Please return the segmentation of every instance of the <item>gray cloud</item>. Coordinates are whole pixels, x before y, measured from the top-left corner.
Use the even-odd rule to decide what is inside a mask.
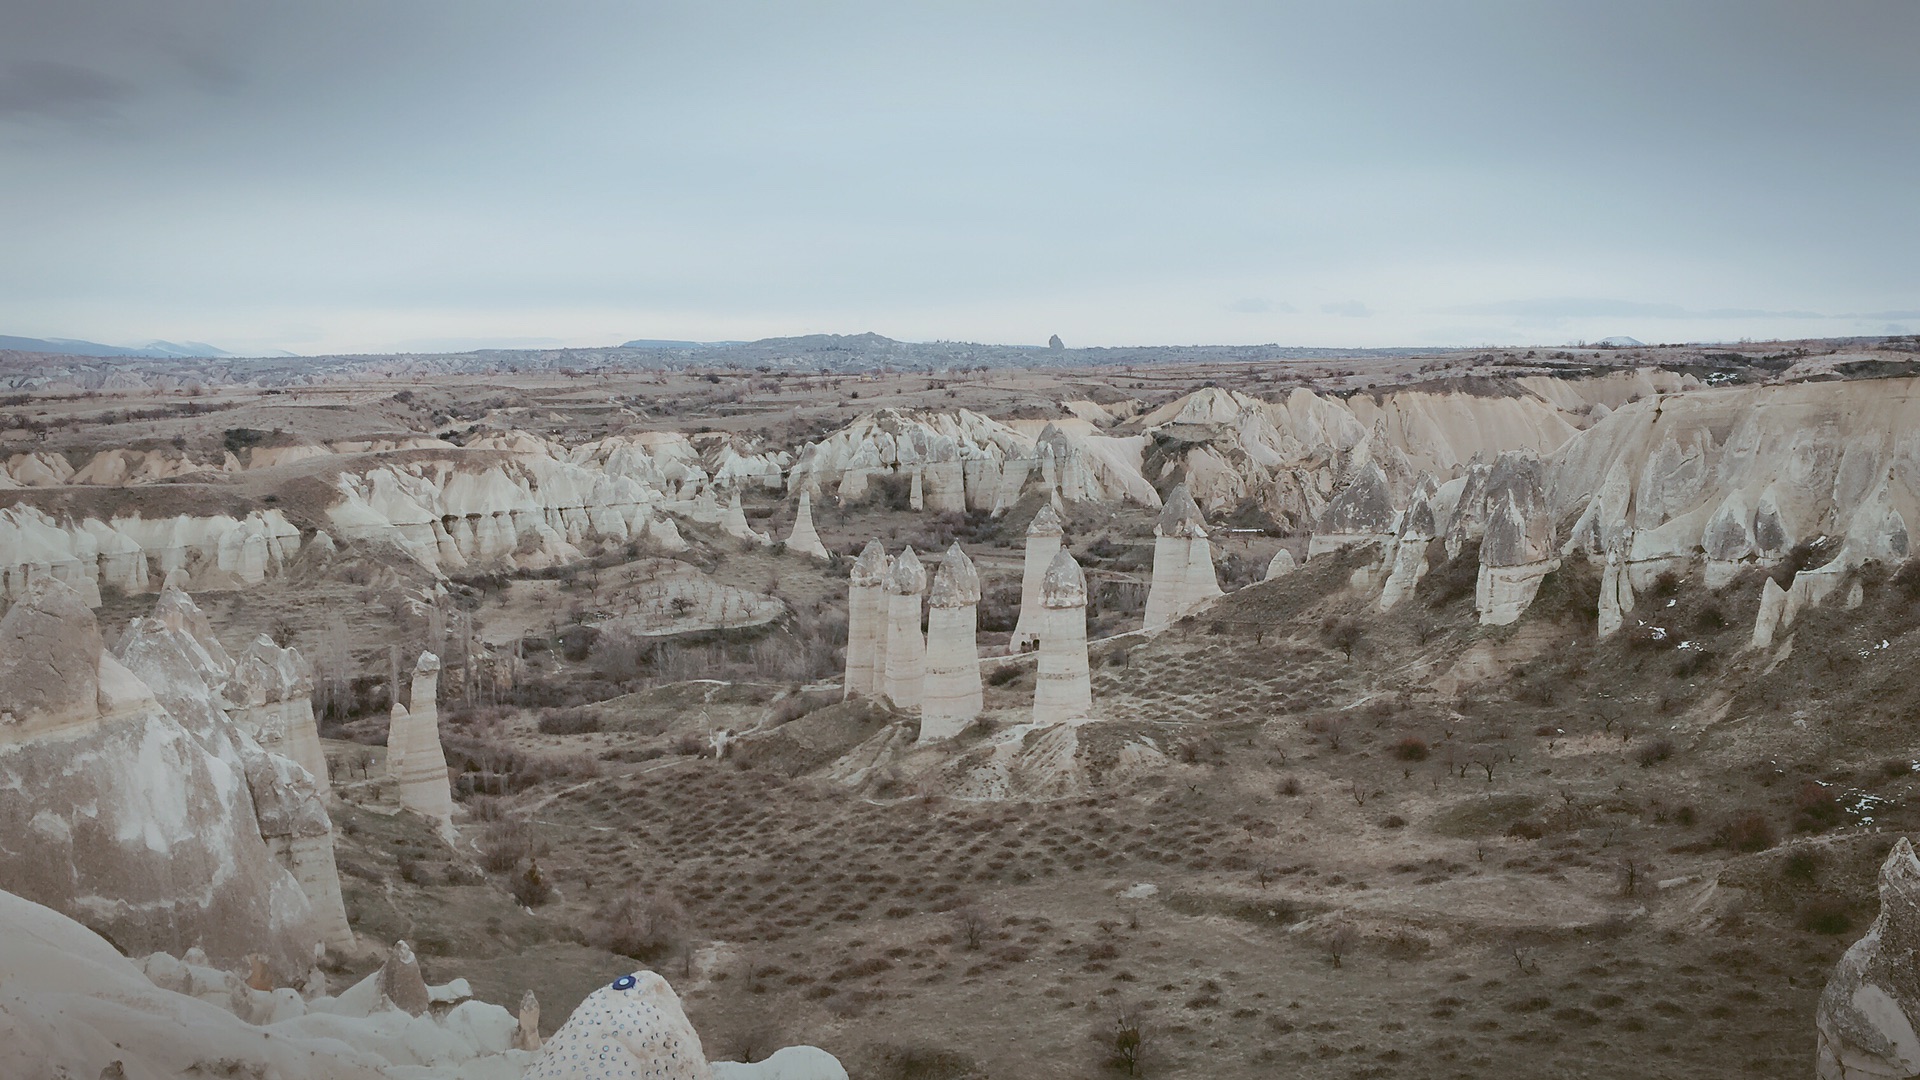
[[[0,116],[45,117],[73,120],[97,119],[111,114],[117,106],[131,97],[134,88],[124,81],[80,65],[55,61],[19,60],[0,66]]]
[[[1291,314],[1298,311],[1292,304],[1283,302],[1276,302],[1256,297],[1247,297],[1234,301],[1226,307],[1228,311],[1244,314]]]
[[[1208,1],[1194,5],[697,4],[603,0],[541,8],[500,0],[267,4],[243,0],[13,4],[0,39],[0,179],[0,333],[111,339],[247,340],[310,352],[421,341],[731,339],[786,332],[878,330],[898,337],[1028,341],[1037,325],[1078,344],[1261,339],[1324,345],[1596,339],[1657,319],[1668,338],[1859,332],[1907,318],[1920,286],[1920,204],[1910,193],[1920,160],[1920,69],[1904,55],[1920,34],[1920,5],[1840,0],[1841,8],[1767,0],[1561,5]]]

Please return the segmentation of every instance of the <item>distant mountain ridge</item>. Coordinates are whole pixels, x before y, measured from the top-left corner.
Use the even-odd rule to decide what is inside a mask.
[[[5,335],[0,335],[0,349],[60,355],[104,357],[181,358],[209,359],[230,357],[234,354],[202,342],[173,342],[156,339],[138,347],[113,346],[84,340],[58,338],[46,339]]]

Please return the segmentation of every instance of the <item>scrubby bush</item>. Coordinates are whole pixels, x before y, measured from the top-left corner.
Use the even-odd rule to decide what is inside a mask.
[[[1718,599],[1709,597],[1694,613],[1690,623],[1696,632],[1708,633],[1724,629],[1729,625],[1729,618]]]
[[[1833,896],[1821,896],[1808,901],[1799,910],[1797,924],[1802,930],[1829,935],[1838,935],[1846,932],[1852,925],[1850,905],[1844,898]]]
[[[522,859],[532,858],[545,853],[546,847],[528,823],[520,819],[504,819],[490,824],[477,841],[483,867],[491,873],[505,873],[515,868]]]
[[[986,679],[987,684],[993,686],[1002,686],[1017,680],[1025,671],[1023,666],[1011,664],[1003,664],[994,668],[987,674]]]
[[[515,874],[510,884],[510,891],[516,901],[524,907],[531,908],[543,906],[554,898],[554,889],[538,865],[537,860],[530,860],[524,869]]]
[[[807,694],[796,690],[774,704],[771,714],[770,721],[772,726],[780,726],[828,706],[839,699],[839,694]]]
[[[596,913],[588,931],[589,942],[609,951],[644,962],[654,962],[672,953],[685,939],[687,918],[685,910],[674,898],[663,892],[630,888],[603,904]]]
[[[1425,761],[1430,755],[1430,746],[1426,741],[1416,736],[1409,735],[1396,742],[1392,749],[1393,756],[1399,760],[1413,762]]]
[[[1340,649],[1345,657],[1351,658],[1355,649],[1365,634],[1364,625],[1356,619],[1349,617],[1330,616],[1321,623],[1322,636],[1330,646]]]
[[[1646,768],[1667,760],[1671,757],[1674,751],[1673,743],[1667,737],[1658,737],[1642,745],[1635,751],[1634,758],[1641,768]]]
[[[1796,793],[1794,803],[1794,824],[1797,831],[1818,832],[1839,825],[1844,819],[1843,810],[1829,789],[1813,780],[1807,780],[1802,783]]]
[[[1440,608],[1460,600],[1473,597],[1476,591],[1479,571],[1479,545],[1477,541],[1463,544],[1457,556],[1446,558],[1444,541],[1436,540],[1429,545],[1427,556],[1431,569],[1417,585],[1415,591],[1429,608]]]
[[[1143,1065],[1147,1042],[1147,1030],[1139,1011],[1127,1011],[1117,1019],[1106,1040],[1108,1052],[1107,1065],[1111,1068],[1123,1071],[1129,1076],[1139,1076]]]
[[[551,735],[573,735],[597,732],[603,728],[597,711],[587,708],[546,710],[539,719],[537,726],[541,733]]]
[[[1811,883],[1818,877],[1819,861],[1817,854],[1809,848],[1801,847],[1790,852],[1782,862],[1780,871],[1782,877],[1790,881]]]
[[[1722,846],[1739,852],[1757,852],[1772,847],[1777,840],[1773,826],[1760,811],[1748,810],[1737,813],[1723,824],[1716,835],[1716,841]]]
[[[1909,559],[1902,563],[1891,579],[1891,584],[1897,593],[1909,604],[1920,602],[1920,559]]]

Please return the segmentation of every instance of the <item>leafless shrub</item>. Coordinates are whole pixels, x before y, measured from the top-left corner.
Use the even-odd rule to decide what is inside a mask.
[[[520,819],[504,819],[491,824],[482,834],[477,842],[483,868],[492,873],[505,873],[512,870],[524,859],[536,858],[548,850],[545,841],[539,837],[528,823]]]
[[[524,907],[531,908],[542,906],[554,898],[554,889],[539,867],[537,860],[530,860],[524,869],[515,874],[510,884],[510,891],[516,901]]]
[[[1668,760],[1674,752],[1674,746],[1670,739],[1663,737],[1658,737],[1638,749],[1635,753],[1635,760],[1643,769]]]
[[[966,903],[953,909],[951,914],[956,936],[966,950],[975,951],[979,949],[991,927],[990,919],[986,912],[976,904]]]
[[[1328,957],[1331,967],[1341,968],[1343,957],[1351,953],[1358,944],[1360,935],[1356,927],[1346,923],[1337,923],[1327,928],[1321,938],[1321,944]]]
[[[602,905],[596,913],[588,933],[589,941],[601,948],[645,962],[654,962],[669,954],[684,941],[687,921],[685,909],[671,895],[660,891],[629,888]]]

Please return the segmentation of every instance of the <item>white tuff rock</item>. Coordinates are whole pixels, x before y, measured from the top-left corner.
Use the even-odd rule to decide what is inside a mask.
[[[799,498],[793,528],[785,543],[786,549],[826,561],[830,557],[816,530],[812,517],[810,492],[802,488]]]
[[[1087,588],[1082,568],[1065,548],[1057,552],[1043,580],[1042,603],[1047,621],[1041,635],[1033,715],[1035,724],[1048,724],[1085,717],[1091,712],[1091,687],[1086,634]]]
[[[919,741],[923,743],[949,738],[963,730],[983,709],[983,696],[976,639],[977,607],[981,594],[978,572],[957,541],[946,551],[929,593],[927,652]]]
[[[922,597],[927,588],[927,574],[910,545],[893,562],[884,587],[887,615],[884,676],[884,695],[899,709],[918,709],[922,702],[926,664],[926,641],[921,630]]]
[[[1038,639],[1044,613],[1041,603],[1042,581],[1055,555],[1062,547],[1064,528],[1059,515],[1051,505],[1044,505],[1035,516],[1026,532],[1022,579],[1022,594],[1017,622],[1008,646],[1009,653],[1022,652]]]
[[[876,538],[868,543],[851,568],[849,578],[849,612],[843,697],[878,697],[882,691],[881,681],[884,677],[884,650],[882,646],[889,619],[883,585],[891,563],[881,543]]]
[[[1913,960],[1920,947],[1920,861],[1905,836],[1895,842],[1883,863],[1879,880],[1880,913],[1865,935],[1847,950],[1835,967],[1819,999],[1816,1011],[1816,1075],[1819,1080],[1882,1080],[1920,1076],[1920,981]]]
[[[1222,594],[1214,568],[1211,547],[1204,519],[1184,484],[1176,485],[1169,494],[1155,527],[1155,551],[1151,582],[1145,610],[1144,625],[1148,631],[1160,629],[1200,609]]]
[[[712,1076],[697,1035],[671,986],[657,973],[643,970],[624,975],[590,994],[545,1044],[525,1074],[525,1080],[707,1080]]]
[[[428,651],[419,657],[412,678],[408,707],[395,703],[389,735],[388,769],[400,804],[439,823],[443,831],[451,828],[453,809],[449,772],[438,729],[437,704],[437,681],[441,666],[438,657]]]

